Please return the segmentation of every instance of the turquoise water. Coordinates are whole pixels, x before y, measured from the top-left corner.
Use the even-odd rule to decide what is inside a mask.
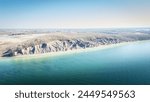
[[[47,85],[58,84],[64,85],[69,84],[75,84],[80,85],[84,84],[101,85],[105,84],[110,85],[116,85],[124,84],[128,85],[137,84],[150,84],[150,41],[145,41],[143,42],[131,43],[126,45],[109,48],[101,50],[92,51],[81,53],[76,53],[68,54],[57,56],[50,56],[39,58],[33,58],[29,59],[23,58],[10,58],[0,59],[0,84],[49,84]]]

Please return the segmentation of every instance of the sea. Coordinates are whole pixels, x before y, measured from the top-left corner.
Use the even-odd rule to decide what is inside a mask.
[[[13,57],[9,58],[1,58],[0,61],[0,85],[150,85],[150,41],[138,41],[140,42],[136,42],[120,45],[122,46],[116,46],[104,49],[75,53],[63,54],[55,56],[49,56],[49,55],[41,57],[36,57],[28,58],[24,57],[16,58]]]

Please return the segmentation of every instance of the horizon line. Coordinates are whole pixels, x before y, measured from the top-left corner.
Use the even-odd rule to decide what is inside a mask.
[[[124,27],[53,27],[55,28],[51,27],[47,28],[48,27],[34,28],[12,28],[14,27],[10,28],[0,28],[1,29],[114,29],[125,28],[123,29],[128,28],[150,28],[150,26],[128,26]]]

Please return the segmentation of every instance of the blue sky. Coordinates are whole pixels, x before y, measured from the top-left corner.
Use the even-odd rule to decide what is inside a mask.
[[[133,27],[150,26],[150,12],[149,14],[150,8],[150,0],[0,0],[0,28],[100,28],[121,27]]]

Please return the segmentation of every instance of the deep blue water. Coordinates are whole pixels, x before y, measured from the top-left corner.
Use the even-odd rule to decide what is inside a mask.
[[[149,84],[150,86],[150,41],[143,41],[145,42],[131,43],[126,45],[109,48],[101,50],[92,51],[81,53],[75,53],[56,56],[50,56],[39,58],[29,58],[31,59],[23,58],[8,58],[0,59],[0,84],[32,84],[30,85],[37,84],[46,84],[50,85],[55,84],[68,85],[73,84],[80,85],[84,84],[97,85],[130,85]]]

